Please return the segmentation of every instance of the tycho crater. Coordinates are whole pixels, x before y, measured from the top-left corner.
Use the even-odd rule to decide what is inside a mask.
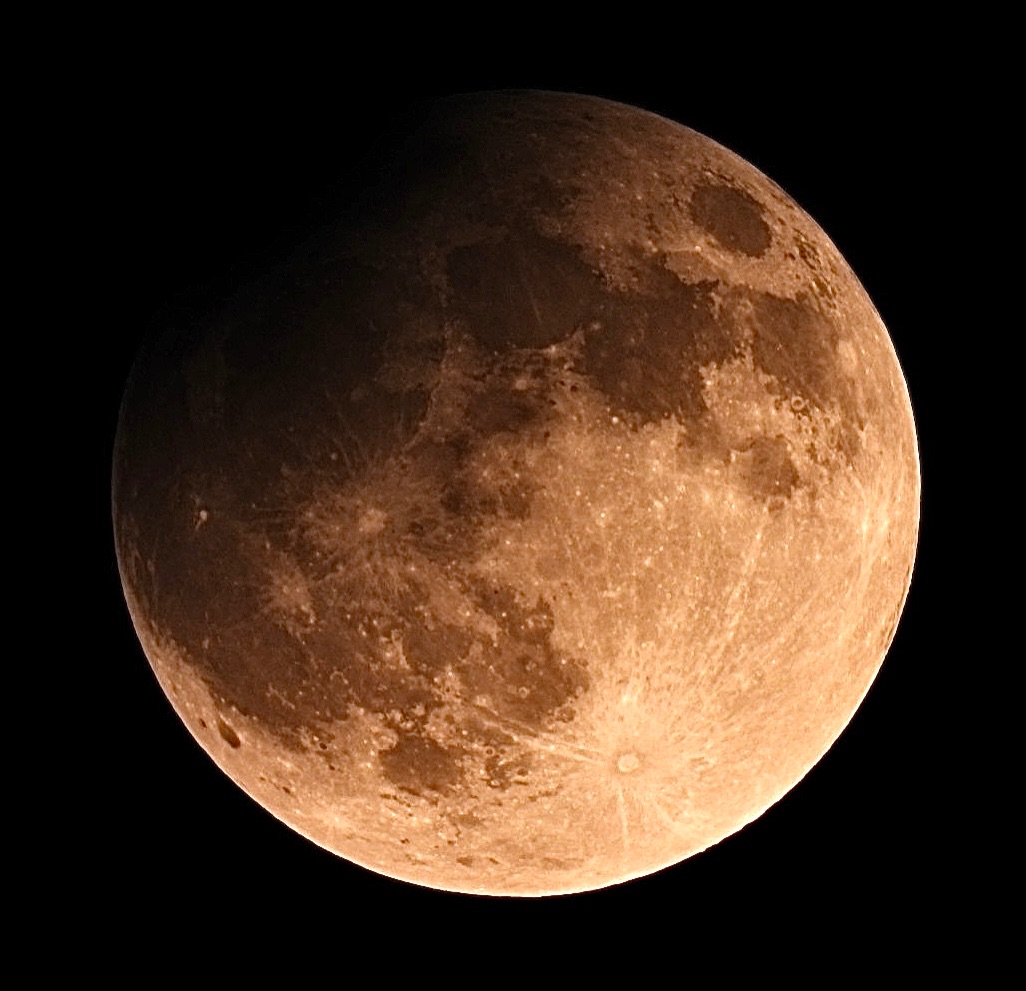
[[[496,92],[434,102],[371,170],[361,193],[306,246],[203,318],[169,323],[143,346],[125,392],[114,455],[113,516],[122,580],[135,627],[161,685],[192,734],[233,781],[288,825],[334,853],[392,877],[454,891],[530,896],[590,889],[651,873],[707,848],[750,822],[794,785],[842,732],[882,663],[908,589],[918,526],[919,479],[915,433],[905,384],[885,328],[853,273],[815,222],[760,172],[705,137],[647,112],[598,99],[552,93]]]

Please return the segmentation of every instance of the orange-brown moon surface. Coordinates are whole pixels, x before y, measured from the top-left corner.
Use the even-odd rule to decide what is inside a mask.
[[[444,890],[537,896],[597,888],[662,869],[706,848],[751,822],[799,781],[842,732],[882,664],[907,593],[918,534],[919,479],[916,437],[905,383],[885,327],[856,277],[823,232],[780,188],[737,156],[694,131],[633,107],[577,95],[521,91],[469,95],[432,102],[365,167],[359,193],[298,251],[200,318],[173,320],[150,336],[137,358],[123,400],[114,455],[113,514],[119,564],[131,617],[156,676],[185,725],[217,764],[258,803],[318,845],[384,875]]]

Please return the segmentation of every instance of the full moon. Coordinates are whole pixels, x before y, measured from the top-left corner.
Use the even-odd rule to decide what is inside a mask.
[[[580,95],[510,90],[437,100],[410,117],[363,163],[351,197],[306,243],[207,313],[163,325],[142,346],[125,389],[114,450],[112,508],[119,569],[133,624],[160,685],[189,731],[226,775],[285,824],[334,854],[390,877],[451,892],[535,896],[597,889],[669,867],[732,835],[789,792],[842,733],[882,665],[909,588],[919,522],[919,460],[908,390],[885,327],[860,283],[822,229],[768,177],[709,138],[638,108]]]

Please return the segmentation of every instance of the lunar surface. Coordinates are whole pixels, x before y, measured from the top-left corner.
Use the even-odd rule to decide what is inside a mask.
[[[436,101],[367,168],[363,191],[302,248],[214,311],[156,332],[140,352],[124,396],[114,456],[113,515],[119,564],[132,620],[159,682],[183,721],[212,759],[259,804],[318,845],[390,877],[452,891],[534,896],[591,889],[652,873],[707,848],[751,822],[802,778],[842,732],[879,669],[898,622],[913,567],[920,504],[917,446],[907,389],[887,332],[860,283],[821,229],[774,183],[723,147],[684,127],[629,106],[573,95],[509,91]]]

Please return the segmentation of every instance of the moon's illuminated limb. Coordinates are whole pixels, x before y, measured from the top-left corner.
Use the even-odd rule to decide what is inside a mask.
[[[706,848],[752,820],[804,775],[846,725],[883,660],[908,588],[918,522],[918,461],[908,395],[886,332],[856,279],[824,235],[773,183],[717,145],[681,127],[615,103],[549,94],[509,94],[443,103],[409,148],[417,164],[455,155],[453,172],[412,173],[395,223],[351,232],[343,215],[332,234],[197,327],[175,328],[141,354],[123,405],[115,462],[114,514],[122,576],[132,616],[156,675],[189,729],[229,776],[283,821],[326,848],[388,875],[452,890],[515,894],[584,890],[651,872]]]

